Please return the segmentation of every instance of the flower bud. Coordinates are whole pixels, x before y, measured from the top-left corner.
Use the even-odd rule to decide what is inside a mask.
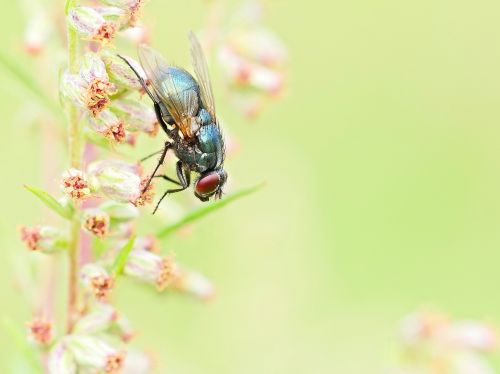
[[[28,332],[29,339],[33,342],[39,345],[47,345],[51,342],[52,338],[52,324],[48,321],[44,320],[40,318],[35,318],[27,324]]]
[[[181,274],[174,284],[176,289],[190,294],[199,299],[203,301],[207,301],[213,298],[215,294],[215,289],[213,285],[206,277],[199,273],[191,271],[185,271],[181,270],[180,273]]]
[[[84,316],[79,319],[76,323],[73,328],[73,332],[77,334],[94,334],[106,331],[111,327],[113,323],[116,319],[118,315],[116,311],[111,305],[102,303],[96,303],[92,310]]]
[[[97,264],[90,263],[83,266],[80,272],[80,278],[83,285],[88,289],[92,291],[97,299],[101,301],[106,301],[108,297],[110,292],[114,286],[114,280],[103,267]]]
[[[92,234],[100,238],[104,238],[109,233],[110,223],[110,219],[109,215],[105,212],[98,209],[93,208],[91,209],[86,209],[83,213],[83,217],[82,224],[83,228]]]
[[[108,109],[104,109],[94,117],[89,117],[89,126],[95,131],[99,132],[108,139],[116,143],[122,143],[126,139],[126,135],[124,122],[117,117],[113,112]]]
[[[152,107],[140,101],[127,99],[117,100],[112,102],[112,110],[114,111],[124,118],[127,124],[133,128],[144,132],[154,137],[157,133],[159,128],[159,124],[155,113]]]
[[[146,354],[142,352],[135,349],[128,349],[124,362],[122,370],[119,374],[131,374],[148,373],[152,371],[153,365],[152,359]]]
[[[140,189],[141,193],[137,198],[130,201],[134,206],[143,206],[152,202],[153,201],[154,193],[154,186],[151,182],[149,184],[145,190],[144,189],[149,180],[149,176],[146,176],[146,177],[142,179],[140,185]]]
[[[174,262],[172,256],[168,256],[163,258],[154,253],[143,250],[133,250],[130,254],[125,267],[124,273],[141,281],[156,285],[157,290],[161,291],[167,287],[170,283],[176,279],[177,275],[177,270]]]
[[[128,342],[132,339],[135,334],[130,322],[127,318],[120,313],[115,320],[113,324],[111,332],[114,332],[119,335],[120,339],[124,342]]]
[[[139,175],[139,169],[137,165],[133,165],[119,160],[103,160],[92,163],[88,168],[88,172],[92,188],[101,194],[113,200],[121,202],[129,202],[138,199],[141,194],[141,179]]]
[[[110,79],[114,82],[123,87],[131,89],[138,90],[143,89],[137,77],[127,64],[119,57],[117,55],[110,53],[103,53],[102,58],[106,66],[106,69]],[[138,72],[145,77],[145,74],[142,70],[142,68],[139,63],[131,58],[127,57],[127,59]]]
[[[31,55],[36,56],[43,50],[47,43],[47,40],[50,34],[50,26],[49,17],[44,7],[40,6],[37,10],[33,11],[33,14],[28,17],[28,21],[26,27],[24,37],[24,46],[27,52]]]
[[[71,351],[77,363],[82,366],[92,368],[105,373],[118,373],[123,365],[125,357],[125,352],[120,350],[103,340],[97,337],[88,335],[75,335],[66,336],[65,341],[68,347]]]
[[[449,343],[461,349],[471,349],[481,351],[492,351],[497,347],[498,341],[497,332],[491,327],[482,323],[474,321],[461,321],[457,322],[454,322],[447,330],[445,339],[449,341]]]
[[[90,190],[88,182],[83,172],[77,169],[71,168],[64,172],[62,176],[62,184],[61,186],[65,194],[75,200],[84,200],[90,196]]]
[[[31,228],[25,227],[21,227],[20,231],[22,240],[31,251],[40,251],[44,253],[51,253],[67,249],[68,243],[65,235],[58,229],[47,226],[36,226]]]
[[[48,365],[48,373],[53,374],[77,374],[77,368],[75,360],[72,354],[64,342],[60,342],[53,347],[50,352],[48,358],[47,367]]]
[[[150,44],[150,31],[145,26],[141,25],[138,26],[130,27],[122,31],[121,34],[127,39],[131,42],[136,45],[143,44]]]
[[[106,45],[113,39],[118,27],[116,22],[106,20],[104,16],[95,9],[87,6],[78,6],[71,9],[68,16],[68,22],[71,27],[75,29],[82,38],[96,42],[102,45]]]
[[[139,216],[139,211],[136,207],[132,205],[109,200],[99,206],[100,209],[108,214],[110,218],[112,223],[120,223],[129,222],[135,219]]]

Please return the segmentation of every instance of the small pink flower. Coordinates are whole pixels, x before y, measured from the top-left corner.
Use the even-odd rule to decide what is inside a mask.
[[[83,200],[90,197],[90,190],[88,182],[83,172],[79,170],[71,168],[64,172],[62,178],[62,188],[65,194],[75,200]]]
[[[128,126],[146,133],[151,136],[155,136],[157,133],[159,128],[159,124],[155,113],[152,106],[140,101],[127,99],[114,100],[111,106],[112,110],[122,116],[126,122]]]
[[[67,249],[68,242],[64,234],[58,229],[47,226],[23,227],[20,228],[21,239],[30,250],[35,251],[40,251],[46,253],[51,253]]]
[[[144,188],[149,179],[149,177],[147,176],[141,180],[140,187],[141,192],[139,196],[136,198],[130,201],[134,206],[143,206],[152,202],[155,194],[154,190],[154,186],[151,182],[146,189],[145,191]]]
[[[32,340],[41,345],[48,345],[52,340],[52,324],[48,321],[37,317],[27,324],[29,335]]]
[[[89,117],[89,125],[94,131],[98,132],[114,143],[121,143],[125,141],[127,135],[125,129],[125,125],[123,121],[116,116],[113,112],[108,109],[104,109],[94,117]]]

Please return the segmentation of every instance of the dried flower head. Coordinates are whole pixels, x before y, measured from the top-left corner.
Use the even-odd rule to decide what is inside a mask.
[[[99,209],[91,208],[93,209],[86,209],[83,214],[82,226],[86,230],[99,238],[103,238],[108,235],[110,226],[110,219],[109,215],[105,212]]]
[[[75,335],[66,336],[65,340],[66,344],[73,354],[77,363],[82,366],[93,368],[103,372],[113,374],[119,372],[123,365],[125,357],[125,352],[116,348],[104,340],[95,336],[87,335]]]
[[[130,201],[135,206],[143,206],[152,202],[154,197],[154,186],[151,182],[144,191],[144,189],[149,180],[149,175],[141,180],[140,186],[141,194],[136,198]]]
[[[114,280],[103,267],[97,264],[90,263],[82,267],[80,274],[82,283],[90,290],[91,290],[96,298],[101,301],[106,301],[110,293],[114,286]]]
[[[62,77],[60,91],[63,96],[71,100],[78,106],[87,110],[91,115],[95,117],[107,107],[110,101],[109,96],[117,92],[116,86],[112,83],[109,80],[104,63],[96,54],[91,53],[87,53],[83,59],[82,65],[78,74],[72,74],[65,72]]]
[[[154,284],[159,292],[163,290],[178,277],[177,267],[173,259],[173,256],[168,256],[163,258],[156,254],[145,250],[133,250],[130,254],[124,272],[128,275],[147,283]]]
[[[63,192],[73,199],[76,200],[84,200],[90,196],[90,190],[88,182],[85,175],[82,171],[72,168],[65,171],[62,176],[62,182],[61,186],[63,190]]]
[[[40,251],[46,253],[51,253],[67,249],[68,243],[66,237],[62,231],[56,228],[47,226],[23,227],[20,230],[21,239],[30,250],[35,251]]]
[[[27,324],[28,332],[30,340],[31,340],[41,345],[47,345],[51,342],[52,338],[52,323],[41,318],[37,317]]]

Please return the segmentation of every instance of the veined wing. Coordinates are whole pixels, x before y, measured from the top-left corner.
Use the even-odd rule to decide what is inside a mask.
[[[177,125],[185,137],[192,137],[190,129],[191,121],[191,117],[195,116],[198,109],[198,96],[196,91],[192,89],[180,90],[177,86],[171,68],[163,57],[157,52],[149,46],[143,44],[138,47],[139,60],[154,90],[156,95],[164,104]]]
[[[191,47],[190,49],[193,67],[195,71],[200,89],[201,97],[204,106],[208,111],[212,117],[212,118],[217,124],[215,106],[215,102],[210,78],[208,70],[207,62],[200,43],[198,39],[193,32],[189,32],[189,36]]]

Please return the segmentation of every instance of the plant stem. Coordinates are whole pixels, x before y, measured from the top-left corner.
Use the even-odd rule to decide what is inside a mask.
[[[69,253],[69,290],[67,316],[67,331],[71,332],[78,309],[78,275],[80,242],[80,224],[78,211],[79,207],[75,202],[75,213],[71,221]],[[68,143],[70,158],[70,164],[72,168],[80,169],[82,165],[82,134],[80,126],[78,109],[73,104],[69,104],[69,120]],[[74,74],[78,72],[78,37],[76,31],[68,26],[68,64],[70,72]],[[66,12],[76,5],[76,0],[68,0],[66,6]]]

